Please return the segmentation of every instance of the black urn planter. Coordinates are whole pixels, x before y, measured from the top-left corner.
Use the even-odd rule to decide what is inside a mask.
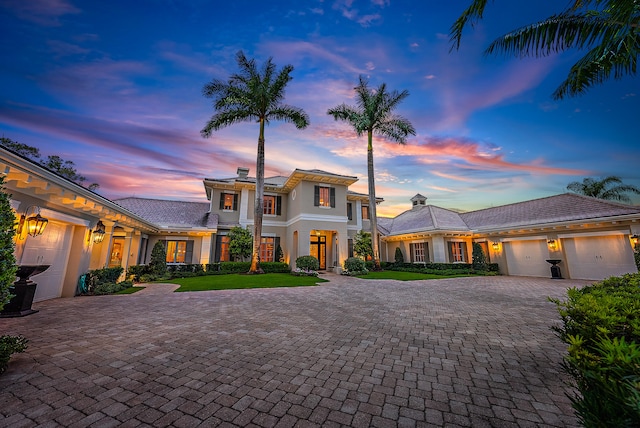
[[[32,276],[42,273],[48,269],[51,265],[20,265],[16,274],[19,279],[10,287],[9,292],[14,295],[10,301],[6,304],[0,314],[0,318],[15,317],[20,317],[39,312],[31,308],[36,290],[37,284],[29,279]]]
[[[551,279],[563,279],[562,277],[560,268],[557,265],[563,260],[557,259],[550,259],[545,261],[549,263],[553,266],[550,267],[551,273]]]

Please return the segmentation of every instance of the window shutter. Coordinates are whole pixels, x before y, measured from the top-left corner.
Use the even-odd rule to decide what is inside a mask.
[[[276,215],[280,216],[281,214],[281,209],[282,197],[280,196],[276,196]]]
[[[352,220],[352,205],[351,203],[347,203],[347,214],[348,220]]]
[[[222,245],[222,236],[217,234],[215,244],[215,248],[214,263],[216,263],[220,262],[221,257]]]
[[[314,186],[314,206],[319,206],[320,194],[320,189],[318,185]]]
[[[277,250],[280,245],[280,237],[275,237],[274,240],[273,262],[278,262],[280,261],[276,259],[277,255]],[[280,198],[280,196],[277,197]]]
[[[448,254],[449,259],[449,263],[453,263],[453,243],[451,242],[447,242]]]
[[[332,208],[335,208],[336,205],[335,200],[335,188],[331,187],[333,188],[330,188],[330,204]]]
[[[415,260],[415,244],[412,243],[411,242],[409,246],[410,250],[410,261],[412,264]]]
[[[186,244],[185,261],[185,263],[190,264],[192,263],[194,242],[193,240],[189,240]]]
[[[234,194],[233,199],[233,208],[232,206],[233,211],[237,211],[238,209],[238,194]]]
[[[429,243],[425,241],[424,246],[424,257],[425,263],[430,263],[429,247]]]
[[[220,202],[219,209],[221,210],[225,209],[224,208],[225,193],[223,193],[223,191],[220,195]]]
[[[470,263],[470,259],[468,251],[468,246],[466,245],[466,241],[465,243],[462,243],[463,249],[463,258],[464,256],[463,262],[468,263]]]

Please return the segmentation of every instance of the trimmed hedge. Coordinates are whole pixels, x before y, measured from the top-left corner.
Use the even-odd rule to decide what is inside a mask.
[[[587,427],[614,426],[618,427],[637,426],[640,422],[640,273],[611,278],[580,289],[572,288],[567,291],[568,300],[549,299],[556,304],[563,326],[553,328],[563,342],[569,345],[568,354],[564,357],[563,368],[572,377],[579,394],[572,398],[572,404],[582,424]]]
[[[475,270],[472,264],[462,263],[409,263],[399,264],[386,262],[381,264],[381,267],[386,270],[412,272],[432,274],[443,274],[441,275],[456,274],[481,273],[485,272],[489,274],[499,274],[499,265],[496,263],[486,263],[486,270]]]
[[[250,262],[219,262],[204,265],[202,264],[179,264],[167,266],[167,279],[179,278],[210,275],[221,275],[235,273],[244,273],[249,271],[250,266]],[[128,278],[136,282],[148,282],[162,279],[165,277],[152,274],[151,270],[148,265],[135,265],[129,267],[127,272]],[[277,262],[263,262],[259,264],[265,273],[290,273],[290,268],[287,263]]]

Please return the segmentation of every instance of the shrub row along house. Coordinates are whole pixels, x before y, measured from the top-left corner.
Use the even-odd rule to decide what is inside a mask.
[[[247,168],[238,168],[235,178],[203,179],[208,202],[193,202],[138,198],[110,200],[55,174],[36,163],[0,147],[0,170],[17,217],[22,219],[16,246],[16,258],[19,264],[48,264],[51,268],[36,277],[38,285],[35,301],[74,295],[79,277],[91,269],[148,263],[152,247],[158,240],[165,243],[168,263],[204,264],[229,260],[228,233],[234,226],[249,227],[253,225],[255,182]],[[393,262],[396,248],[400,248],[407,262],[469,263],[473,241],[480,243],[491,262],[499,263],[501,274],[550,277],[548,259],[562,260],[559,265],[565,278],[599,279],[637,270],[633,258],[633,246],[640,232],[640,207],[619,204],[572,194],[564,194],[471,212],[459,213],[428,204],[424,196],[418,194],[411,199],[411,208],[393,218],[379,218],[381,260]],[[280,245],[286,262],[293,265],[298,256],[313,255],[319,259],[321,269],[337,270],[352,253],[353,239],[359,230],[370,231],[368,196],[348,190],[358,178],[317,170],[297,169],[287,176],[265,178],[263,232],[260,255],[262,261],[273,261]],[[25,226],[27,218],[34,217],[37,212],[49,222],[41,235],[31,236]]]

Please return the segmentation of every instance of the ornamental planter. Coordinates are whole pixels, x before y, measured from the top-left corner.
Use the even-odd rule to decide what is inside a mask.
[[[51,265],[20,265],[16,274],[19,279],[9,288],[10,293],[14,295],[8,304],[6,304],[0,314],[0,318],[16,317],[20,317],[39,312],[31,308],[36,290],[37,284],[29,279],[32,276],[42,273],[48,269]]]

